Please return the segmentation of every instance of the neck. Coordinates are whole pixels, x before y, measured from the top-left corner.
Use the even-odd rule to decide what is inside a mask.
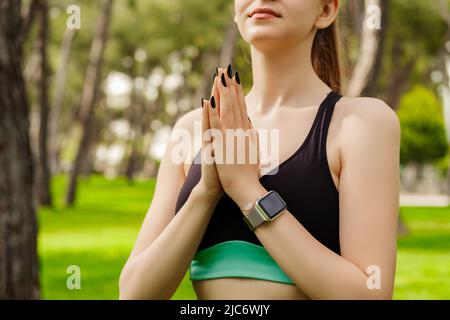
[[[311,58],[312,40],[308,41],[305,40],[276,50],[258,50],[255,46],[251,46],[251,53],[253,76],[253,85],[247,96],[247,105],[251,106],[252,114],[265,114],[280,106],[291,105],[295,107],[314,104],[326,94],[331,89],[318,77],[313,68]]]

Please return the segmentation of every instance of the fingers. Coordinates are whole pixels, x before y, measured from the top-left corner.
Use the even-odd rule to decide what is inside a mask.
[[[237,70],[234,76],[234,80],[236,84],[235,88],[236,94],[237,99],[239,104],[239,109],[240,119],[242,123],[242,127],[245,131],[246,130],[250,128],[250,120],[247,113],[247,108],[243,88],[240,83],[240,78],[238,73]]]
[[[234,124],[234,128],[243,128],[243,122],[241,116],[239,104],[240,104],[238,97],[236,92],[238,84],[233,76],[233,72],[231,64],[229,64],[226,70],[226,72],[224,72],[227,85],[228,89],[229,87],[229,92],[230,100],[232,104],[231,110],[233,114]]]
[[[221,68],[216,68],[216,72],[214,74],[213,81],[213,85],[211,95],[215,97],[216,107],[217,107],[219,118],[221,114],[220,98],[220,94],[218,88],[218,82],[220,82],[220,76],[223,71],[223,69]]]
[[[221,156],[222,152],[223,142],[223,135],[222,128],[221,119],[219,119],[219,115],[216,104],[215,97],[212,95],[208,104],[209,122],[212,137],[212,141],[215,161],[217,165],[216,158]]]
[[[209,108],[209,101],[202,98],[202,151],[201,158],[203,163],[210,166],[213,162],[211,135],[210,124],[208,108]]]
[[[208,109],[209,117],[209,124],[211,129],[220,129],[220,122],[217,108],[217,104],[216,100],[214,96],[211,96],[211,97],[208,103],[209,107]]]
[[[234,74],[230,63],[227,68],[218,68],[219,75],[215,77],[215,88],[218,92],[215,96],[217,102],[217,96],[219,96],[219,103],[220,107],[219,112],[219,117],[224,120],[224,124],[228,127],[237,128],[242,128],[245,130],[249,128],[248,124],[249,118],[248,118],[244,92],[240,82],[240,78],[237,72]]]
[[[209,137],[206,136],[210,127],[209,115],[208,108],[208,100],[206,100],[202,98],[201,100],[202,102],[202,147],[204,147],[207,145]]]
[[[209,120],[211,129],[217,128],[225,135],[224,128],[235,129],[241,128],[245,130],[249,129],[249,122],[246,109],[245,98],[238,73],[233,76],[233,72],[230,64],[227,68],[216,68],[213,78],[213,84],[211,97],[209,103]],[[216,145],[220,144],[220,141],[214,141],[214,147],[216,150]],[[212,140],[214,140],[214,133]]]
[[[232,98],[230,94],[232,86],[232,84],[229,80],[227,85],[227,77],[223,71],[219,77],[221,81],[217,80],[217,87],[219,92],[220,98],[220,117],[222,121],[227,128],[234,128],[234,116],[232,108],[233,108],[233,102]]]

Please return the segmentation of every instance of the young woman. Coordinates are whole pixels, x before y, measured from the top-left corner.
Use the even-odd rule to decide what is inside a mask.
[[[233,74],[231,66],[217,70],[210,100],[202,100],[203,106],[184,115],[177,122],[173,130],[188,130],[199,147],[196,158],[191,154],[185,164],[172,160],[177,143],[174,138],[168,145],[158,173],[154,196],[134,247],[120,277],[120,299],[169,299],[175,291],[189,268],[190,278],[199,299],[392,299],[396,263],[396,235],[399,204],[399,156],[400,128],[398,118],[389,106],[377,99],[344,97],[340,96],[340,74],[336,42],[335,25],[339,4],[339,0],[235,0],[235,21],[243,38],[251,47],[253,86],[245,97],[237,72]],[[202,124],[202,134],[213,128],[224,134],[226,129],[276,129],[279,134],[278,166],[262,172],[261,163],[219,163],[216,158],[219,147],[229,151],[229,141],[224,139],[222,146],[215,137],[207,141],[193,132],[195,122]],[[243,153],[248,155],[254,146],[259,150],[264,147],[260,138],[256,144],[245,144]],[[203,161],[202,154],[210,154],[216,162]]]

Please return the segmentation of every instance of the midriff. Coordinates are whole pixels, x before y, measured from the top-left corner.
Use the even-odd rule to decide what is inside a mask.
[[[246,278],[218,278],[216,279],[198,280],[192,281],[194,289],[198,299],[203,300],[307,300],[309,299],[297,286],[278,282]]]

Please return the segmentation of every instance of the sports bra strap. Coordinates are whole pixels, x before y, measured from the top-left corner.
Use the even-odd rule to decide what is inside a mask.
[[[333,112],[336,104],[342,97],[338,92],[332,91],[333,95],[326,103],[323,109],[319,123],[318,128],[318,133],[319,159],[326,154],[326,143],[329,126],[331,121]]]

